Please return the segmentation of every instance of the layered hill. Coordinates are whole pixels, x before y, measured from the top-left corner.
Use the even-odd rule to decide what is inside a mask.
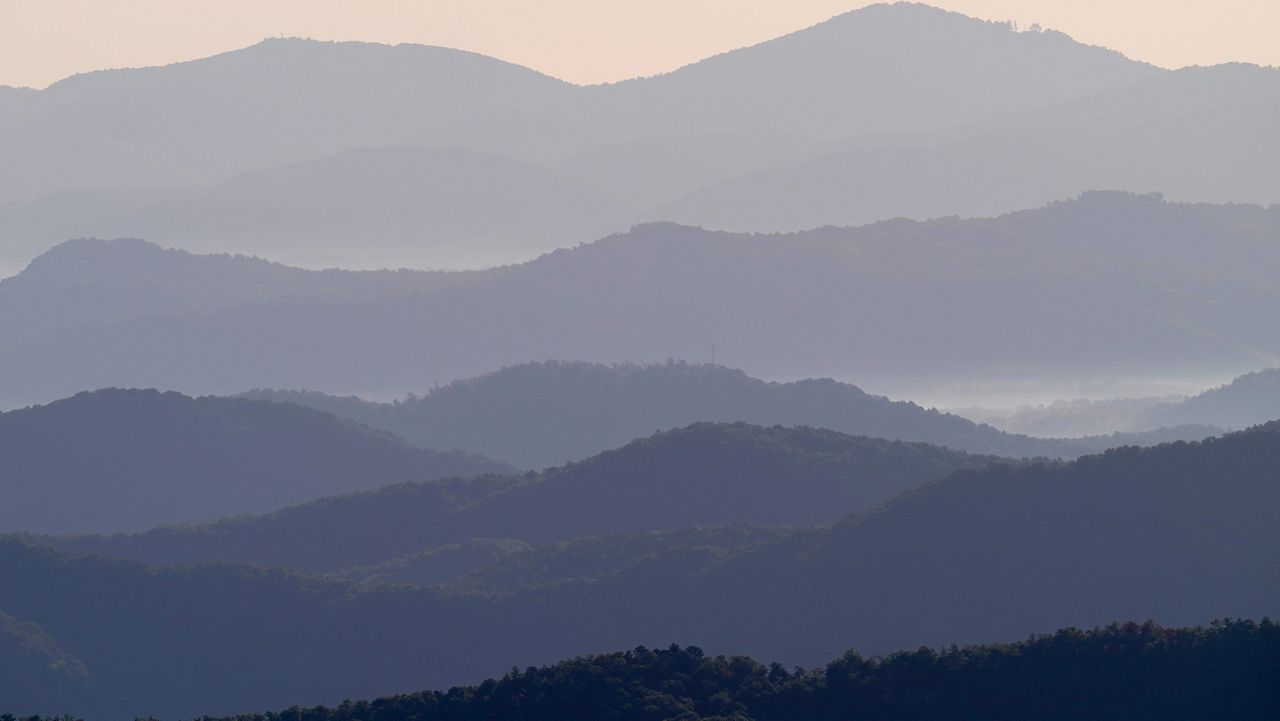
[[[983,467],[995,459],[932,446],[851,436],[814,428],[764,428],[740,424],[698,424],[642,439],[586,460],[535,474],[395,485],[367,493],[324,499],[262,516],[231,519],[193,527],[161,528],[135,535],[49,539],[59,547],[163,564],[210,560],[237,561],[315,571],[331,571],[374,564],[438,546],[478,539],[510,539],[540,543],[611,534],[722,524],[807,525],[831,523],[850,511],[866,509],[959,469]]]
[[[1280,637],[1275,623],[1234,621],[1203,628],[1166,629],[1154,624],[1119,624],[1087,631],[1068,629],[1019,642],[897,652],[884,658],[865,658],[852,649],[830,664],[792,673],[775,663],[768,666],[745,657],[708,656],[698,647],[638,648],[631,651],[579,658],[546,667],[525,669],[477,686],[360,702],[333,709],[308,709],[302,712],[318,721],[349,721],[377,714],[388,721],[512,717],[528,719],[609,718],[619,709],[637,709],[636,718],[656,720],[674,714],[686,719],[846,719],[851,711],[874,718],[908,718],[922,716],[940,721],[1033,716],[1045,720],[1162,718],[1167,719],[1249,719],[1266,717],[1280,700],[1268,673],[1280,660]],[[264,721],[275,716],[259,714],[237,717],[241,721]],[[1187,673],[1199,680],[1186,684]]]
[[[1092,189],[1159,191],[1179,201],[1277,203],[1280,189],[1269,169],[1280,157],[1268,138],[1280,130],[1280,69],[1236,64],[1174,71],[1118,89],[1107,90],[1040,109],[945,131],[880,137],[854,137],[752,172],[710,183],[648,213],[648,217],[737,231],[791,231],[823,225],[855,225],[893,217],[923,218],[998,214],[1034,206]]]
[[[496,155],[460,149],[431,150],[407,147],[352,150],[329,157],[243,173],[208,189],[188,192],[142,204],[124,202],[114,214],[95,214],[73,226],[75,234],[162,238],[168,243],[195,251],[249,253],[309,267],[381,268],[495,265],[536,255],[536,250],[590,241],[627,224],[636,216],[621,203],[591,188],[538,166]],[[45,248],[68,237],[45,235]],[[48,211],[64,217],[64,207],[52,205]]]
[[[729,132],[779,132],[822,138],[839,138],[865,133],[934,129],[1041,106],[1160,75],[1162,71],[1109,50],[1083,45],[1060,33],[1017,33],[1007,23],[992,23],[914,3],[879,4],[849,12],[809,28],[752,46],[718,55],[665,74],[599,87],[592,98],[614,124],[640,126],[646,135],[682,135]],[[808,112],[819,104],[825,112]]]
[[[106,240],[83,238],[62,243],[38,256],[21,274],[0,281],[0,326],[3,330],[0,348],[9,349],[62,334],[72,336],[86,330],[136,322],[209,317],[228,310],[272,303],[319,308],[332,304],[367,302],[374,298],[387,299],[469,281],[476,273],[307,271],[242,255],[196,255],[129,238]]]
[[[1280,422],[1200,443],[1178,443],[1147,449],[1125,448],[1055,466],[997,467],[978,473],[964,472],[903,497],[877,511],[848,518],[798,556],[781,548],[745,555],[708,574],[706,591],[720,595],[742,585],[752,571],[790,566],[770,600],[758,596],[738,622],[776,612],[816,621],[804,629],[793,625],[785,637],[751,639],[751,647],[761,649],[817,644],[837,627],[872,648],[1016,635],[1039,623],[1087,625],[1100,618],[1154,618],[1176,624],[1218,608],[1233,615],[1258,615],[1280,595],[1280,573],[1268,559],[1280,538],[1259,507],[1280,494],[1272,468],[1280,457]],[[823,624],[807,614],[838,600],[845,613]],[[711,638],[728,631],[736,619],[728,612],[720,631],[708,630]]]
[[[370,697],[497,676],[510,667],[531,665],[611,647],[659,646],[682,637],[715,653],[747,652],[787,664],[819,664],[852,645],[867,655],[918,646],[1023,638],[1041,628],[1094,625],[1135,617],[1173,624],[1268,615],[1280,599],[1280,577],[1273,559],[1280,537],[1269,510],[1280,500],[1274,470],[1280,460],[1280,425],[1272,424],[1210,441],[1114,451],[1073,462],[964,471],[823,530],[791,534],[692,569],[686,562],[657,563],[610,576],[522,586],[512,594],[474,595],[397,585],[359,585],[225,563],[154,570],[133,562],[67,555],[12,539],[0,540],[0,607],[39,626],[89,669],[102,693],[91,708],[102,713],[133,713],[140,703],[156,714],[191,715]]]
[[[585,363],[547,362],[516,365],[496,372],[444,385],[395,403],[376,403],[315,392],[256,390],[240,396],[305,405],[386,430],[423,446],[459,448],[529,468],[541,468],[589,456],[659,429],[676,428],[697,421],[742,422],[760,425],[815,426],[850,434],[928,443],[970,452],[1013,457],[1072,457],[1130,443],[1145,445],[1175,439],[1196,439],[1214,434],[1214,430],[1184,427],[1149,436],[1136,434],[1074,439],[1041,439],[1004,433],[961,417],[866,393],[856,386],[823,378],[784,383],[765,382],[730,367],[681,363],[609,366]]]
[[[1280,418],[1280,368],[1269,368],[1239,376],[1225,385],[1210,389],[1178,403],[1159,406],[1152,411],[1153,423],[1178,423],[1193,418],[1202,423],[1210,423],[1229,428],[1243,428]]]
[[[137,531],[161,524],[202,521],[223,516],[266,511],[339,493],[370,489],[393,483],[507,471],[510,467],[457,451],[441,452],[414,447],[388,434],[309,409],[272,403],[206,397],[192,398],[175,393],[112,389],[82,394],[50,404],[0,414],[0,528],[4,531],[79,533]]]
[[[601,86],[574,86],[498,60],[446,48],[276,39],[214,57],[157,68],[97,72],[69,78],[42,91],[6,92],[0,123],[0,233],[6,234],[0,276],[15,272],[39,252],[69,237],[135,235],[189,249],[250,253],[313,267],[479,267],[525,259],[642,221],[676,221],[730,230],[770,231],[866,223],[896,217],[976,216],[1012,211],[1098,188],[1165,193],[1179,201],[1280,202],[1274,174],[1280,71],[1243,64],[1164,71],[1052,31],[1024,31],[921,5],[898,3],[863,8],[786,36],[703,60],[670,73]]]
[[[700,526],[632,534],[619,533],[537,545],[513,539],[474,539],[459,543],[451,543],[398,557],[375,565],[344,569],[340,576],[366,584],[409,584],[491,594],[571,582],[610,582],[622,575],[677,573],[680,567],[691,573],[731,554],[797,532],[794,528],[736,524],[728,526]]]
[[[602,86],[578,87],[482,55],[435,47],[272,39],[246,49],[165,67],[97,72],[71,77],[42,91],[10,94],[4,123],[9,139],[4,150],[15,158],[0,199],[57,188],[114,184],[153,187],[176,181],[224,179],[234,172],[312,158],[376,144],[453,145],[542,157],[564,145],[581,148],[596,139],[683,132],[793,128],[794,132],[832,135],[969,120],[1040,105],[1159,74],[1159,70],[1101,49],[1081,45],[1060,34],[1018,34],[1006,27],[915,4],[867,8],[767,43],[717,56],[665,75]],[[818,115],[797,110],[826,100],[831,112]],[[113,176],[106,173],[108,161],[124,161]],[[42,151],[48,156],[45,166],[33,166]],[[23,188],[15,182],[24,175],[34,182]]]
[[[90,256],[103,274],[78,273],[74,296],[83,304],[101,301],[85,326],[0,350],[8,382],[0,403],[38,402],[104,386],[167,387],[190,393],[232,393],[259,386],[394,395],[536,358],[618,362],[705,357],[714,342],[724,359],[760,378],[851,377],[873,388],[879,379],[910,378],[920,383],[1193,373],[1235,365],[1263,367],[1280,355],[1280,344],[1264,319],[1280,313],[1280,206],[1196,205],[1117,193],[1092,193],[1071,201],[988,219],[889,222],[784,235],[730,234],[656,223],[516,266],[475,273],[314,273],[306,276],[320,291],[241,304],[195,313],[172,301],[167,315],[116,314],[119,278],[154,277],[168,255],[156,247],[74,243],[0,285],[0,308],[19,308],[0,327],[0,338],[31,338],[70,316],[47,317],[66,291],[58,279]],[[174,289],[208,287],[207,275],[226,271],[227,258],[180,255],[186,270],[163,276]]]
[[[1222,429],[1241,429],[1280,418],[1280,369],[1267,368],[1237,376],[1228,383],[1188,396],[1059,401],[1049,404],[1022,407],[1010,410],[976,409],[957,409],[958,414],[984,421],[1004,430],[1038,436],[1061,434],[1121,431],[1127,435],[1151,429],[1170,426],[1186,428],[1186,424],[1204,425]]]
[[[426,141],[448,146],[447,138],[461,139],[481,125],[503,117],[540,116],[539,108],[561,106],[574,92],[574,87],[524,68],[473,53],[427,46],[320,42],[298,39],[271,39],[242,50],[163,67],[98,72],[74,76],[13,101],[23,103],[0,124],[5,131],[4,154],[11,160],[0,185],[0,197],[7,201],[48,191],[80,187],[108,189],[197,185],[224,180],[240,172],[305,160],[363,147]],[[486,140],[501,145],[504,132],[489,126]]]
[[[904,131],[930,135],[958,125],[976,124],[1162,78],[1167,72],[1053,32],[1026,32],[921,5],[902,3],[864,8],[774,40],[716,56],[663,75],[598,86],[574,86],[492,58],[446,48],[272,39],[241,50],[165,67],[106,71],[74,76],[40,91],[6,91],[0,99],[0,232],[12,233],[0,255],[0,276],[16,271],[36,253],[70,236],[141,235],[192,249],[246,252],[320,268],[335,262],[427,267],[511,262],[574,243],[635,221],[715,214],[699,190],[758,172],[801,164],[855,138],[877,147],[896,148]],[[410,189],[370,177],[367,192],[349,176],[339,188],[325,178],[349,153],[373,148],[399,165],[412,164],[425,149],[456,154],[433,165],[414,202],[399,202]],[[329,193],[295,202],[292,213],[237,200],[236,193],[274,176]],[[362,253],[321,240],[353,227]],[[1195,163],[1172,180],[1211,190]],[[1059,195],[1104,186],[1072,177],[1059,184]],[[1256,107],[1222,106],[1243,123],[1257,121]],[[594,212],[566,225],[566,210],[597,211],[616,205],[626,214]],[[505,218],[538,222],[521,238]],[[988,212],[988,205],[968,203],[952,212]],[[791,228],[829,223],[820,213]],[[769,201],[783,206],[805,202],[790,195]],[[1256,200],[1224,189],[1215,198]],[[391,168],[381,178],[416,180]],[[493,188],[471,180],[479,173],[494,181]],[[588,185],[621,202],[609,205]],[[893,215],[905,197],[883,205]],[[743,218],[767,211],[744,206]],[[454,200],[424,213],[440,197]],[[322,247],[306,247],[308,230]],[[1130,190],[1164,189],[1141,183]],[[863,214],[858,222],[889,217]]]

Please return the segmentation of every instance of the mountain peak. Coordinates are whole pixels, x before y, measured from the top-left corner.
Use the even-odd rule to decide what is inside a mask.
[[[120,284],[124,278],[141,274],[151,275],[166,282],[184,282],[182,276],[168,277],[172,273],[179,273],[201,267],[230,266],[244,270],[255,267],[259,270],[274,268],[284,273],[304,274],[310,272],[247,256],[217,255],[197,255],[184,250],[163,247],[155,243],[137,238],[78,238],[62,242],[35,258],[21,273],[3,282],[40,280],[43,284],[51,282],[60,285],[78,285],[86,283],[101,283]]]
[[[32,260],[28,266],[18,277],[31,274],[62,278],[68,273],[76,274],[89,270],[98,270],[104,265],[129,264],[156,258],[165,253],[191,255],[184,251],[165,249],[158,245],[138,238],[106,238],[86,237],[67,240],[54,246]]]

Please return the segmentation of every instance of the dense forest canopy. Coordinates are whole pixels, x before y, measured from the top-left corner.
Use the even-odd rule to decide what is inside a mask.
[[[789,670],[776,663],[767,666],[746,656],[710,656],[697,647],[639,648],[625,652],[582,657],[544,667],[514,668],[503,677],[476,685],[312,708],[294,707],[279,711],[203,718],[199,721],[562,721],[569,719],[636,721],[822,721],[918,719],[933,721],[1026,721],[1078,721],[1083,718],[1105,721],[1269,721],[1280,708],[1280,626],[1265,620],[1224,620],[1207,627],[1166,628],[1150,623],[1124,623],[1086,631],[1067,629],[1014,643],[903,651],[880,657],[865,657],[852,650],[824,666]],[[5,717],[1,721],[70,721],[69,717]]]

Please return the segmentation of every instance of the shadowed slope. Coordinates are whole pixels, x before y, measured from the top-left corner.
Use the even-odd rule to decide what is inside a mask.
[[[1271,511],[1279,501],[1280,424],[1211,441],[1116,451],[1072,463],[962,472],[825,530],[799,532],[698,568],[674,558],[610,576],[527,588],[509,595],[482,597],[403,587],[364,587],[224,564],[153,570],[128,562],[71,556],[0,538],[0,605],[18,618],[31,619],[96,672],[105,692],[95,709],[109,708],[107,691],[121,691],[123,715],[145,701],[150,713],[186,716],[382,695],[493,677],[512,666],[542,663],[603,648],[660,646],[681,637],[716,652],[747,652],[787,664],[818,664],[852,645],[867,654],[931,644],[1023,638],[1039,629],[1146,617],[1172,624],[1267,615],[1280,603],[1280,579],[1274,559],[1280,536]]]
[[[374,430],[310,409],[255,401],[209,398],[194,399],[175,393],[113,389],[78,395],[55,403],[0,414],[0,530],[12,531],[81,533],[139,530],[160,524],[200,521],[227,515],[262,512],[332,494],[373,488],[391,483],[508,470],[508,466],[461,453],[432,451],[414,447],[384,432]]]
[[[851,436],[813,428],[763,428],[739,424],[698,424],[643,439],[583,461],[536,474],[390,486],[370,493],[326,499],[264,516],[233,519],[191,528],[163,528],[131,536],[48,539],[61,547],[161,563],[218,559],[288,566],[306,570],[333,570],[376,563],[408,553],[475,538],[502,538],[541,543],[608,534],[723,524],[826,524],[853,510],[870,508],[897,494],[960,469],[982,467],[994,459],[930,446]]]

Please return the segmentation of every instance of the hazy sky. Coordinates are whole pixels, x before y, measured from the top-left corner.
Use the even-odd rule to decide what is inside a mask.
[[[414,42],[467,49],[510,60],[574,82],[600,82],[665,71],[715,53],[758,42],[869,3],[851,0],[359,0],[0,0],[0,84],[41,87],[68,75],[93,69],[164,64],[237,48],[277,35],[390,42]],[[937,0],[931,4],[983,18],[1033,23],[1064,31],[1079,40],[1120,50],[1129,56],[1168,67],[1236,60],[1280,66],[1280,0]]]

